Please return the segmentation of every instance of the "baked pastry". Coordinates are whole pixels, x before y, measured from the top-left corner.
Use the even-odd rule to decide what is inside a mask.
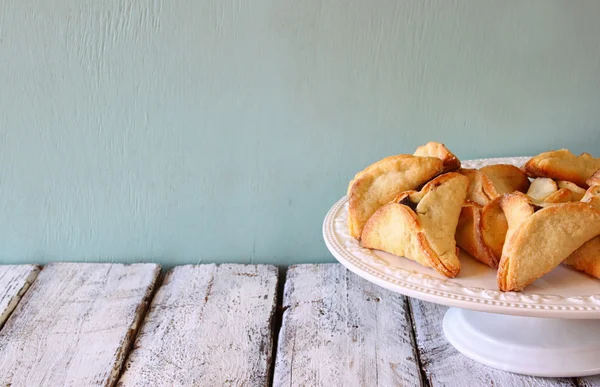
[[[535,212],[536,208],[530,198],[526,195],[518,193],[504,195],[500,201],[500,205],[502,209],[507,222],[507,227],[505,237],[505,245],[524,222]]]
[[[481,262],[495,269],[498,287],[501,291],[520,291],[559,265],[563,264],[600,279],[600,160],[586,153],[577,156],[565,149],[544,152],[530,159],[520,168],[507,164],[496,164],[477,169],[461,168],[461,161],[441,143],[430,142],[417,148],[413,155],[404,154],[385,158],[358,172],[348,186],[348,225],[351,235],[360,241],[361,247],[380,250],[415,261],[449,278],[457,276],[462,268],[458,256],[459,247]]]
[[[477,169],[461,168],[458,172],[467,177],[469,181],[467,196],[467,201],[483,206],[493,199],[495,191],[493,187],[493,182],[484,173]]]
[[[442,160],[444,166],[443,173],[456,170],[461,167],[461,163],[459,159],[451,152],[446,148],[444,144],[437,142],[428,142],[428,143],[418,147],[414,153],[415,156],[428,157],[436,157]]]
[[[478,208],[474,206],[464,205],[460,217],[456,235],[457,245],[479,261],[497,270],[500,261],[508,227],[507,219],[502,208],[502,201],[505,195],[496,198],[484,206]],[[466,207],[472,207],[473,216]]]
[[[557,181],[557,185],[559,189],[563,189],[565,188],[570,190],[571,191],[572,199],[571,201],[580,201],[583,197],[585,194],[586,190],[569,181]]]
[[[378,209],[367,222],[362,233],[361,242],[363,247],[380,250],[413,260],[424,266],[432,268],[446,277],[455,277],[460,272],[460,262],[458,258],[458,251],[454,237],[462,204],[466,198],[468,182],[466,177],[458,173],[450,172],[437,177],[429,182],[419,191],[409,191],[401,193],[391,202]]]
[[[529,188],[526,192],[528,196],[535,200],[539,201],[543,201],[549,196],[557,191],[558,191],[558,185],[553,179],[549,178],[535,178],[531,183]]]
[[[600,185],[595,185],[588,188],[581,200],[582,202],[587,203],[593,206],[600,208]]]
[[[511,201],[518,200],[523,203],[527,203],[527,208],[530,207],[536,209],[547,207],[558,203],[574,201],[572,192],[568,188],[563,188],[545,197],[544,200],[538,200],[518,192],[513,192],[512,195],[504,195],[497,198],[482,208],[481,221],[480,220],[482,243],[489,248],[496,261],[500,260],[502,255],[502,251],[508,231],[508,223],[505,212],[505,206],[508,206],[510,210],[515,204]]]
[[[443,171],[443,163],[438,157],[421,157],[404,154],[385,158],[369,166],[357,174],[349,184],[347,193],[349,198],[348,219],[349,232],[352,237],[359,239],[366,222],[381,206],[389,202],[401,192],[415,189]]]
[[[497,268],[507,227],[505,218],[498,200],[504,194],[514,192],[523,192],[529,189],[530,182],[526,175],[517,167],[506,164],[498,164],[485,167],[478,170],[472,169],[461,169],[461,173],[469,178],[470,184],[468,191],[467,200],[462,209],[455,237],[459,247],[481,262],[493,268]]]
[[[568,191],[570,200],[563,201],[577,201],[576,195],[559,182],[558,186],[564,187],[545,197],[545,201],[536,200],[530,197],[517,193],[513,195],[504,195],[497,198],[482,208],[479,217],[479,229],[475,231],[473,235],[478,235],[478,249],[473,251],[465,248],[460,244],[457,227],[457,243],[470,254],[480,261],[492,267],[497,268],[497,263],[501,259],[502,251],[508,232],[508,222],[503,207],[506,206],[514,218],[515,201],[519,201],[521,210],[525,210],[527,215],[533,210],[550,206],[560,202],[551,202],[553,194],[557,199],[561,192]],[[588,246],[584,244],[570,256],[564,263],[588,274],[595,273],[600,273],[600,251],[594,252],[592,245]],[[598,269],[593,266],[597,261]],[[513,221],[513,230],[516,223]],[[581,188],[577,187],[575,191]],[[600,199],[598,205],[600,208]]]
[[[562,263],[596,278],[600,279],[600,235],[599,235],[586,242],[574,252],[566,259]],[[595,207],[600,208],[600,185],[598,186],[591,186],[585,193],[581,201]]]
[[[482,209],[480,220],[480,225],[481,245],[488,249],[494,257],[490,260],[500,260],[502,256],[502,250],[508,234],[508,222],[504,211],[503,206],[507,209],[508,215],[512,220],[512,233],[519,226],[519,219],[523,219],[532,214],[537,209],[550,206],[557,203],[550,203],[542,201],[538,201],[530,197],[517,193],[513,195],[504,195],[491,202]],[[570,266],[577,270],[581,271],[593,276],[596,276],[600,274],[600,240],[600,235],[584,244],[563,261],[563,264]],[[551,198],[552,194],[546,197],[546,199]],[[597,238],[599,239],[597,242],[592,242]]]
[[[493,196],[493,199],[498,196],[516,191],[525,192],[529,189],[530,181],[525,173],[519,168],[513,165],[507,164],[495,164],[480,168],[479,170],[493,183],[489,193]]]
[[[593,277],[600,279],[600,234],[585,243],[563,261],[563,265],[569,266],[577,270],[585,273]]]
[[[532,158],[525,163],[522,168],[525,173],[530,177],[548,177],[557,180],[564,180],[572,182],[581,187],[587,188],[589,183],[585,183],[594,173],[600,169],[600,159],[592,157],[590,154],[586,153],[577,156],[566,149],[561,149],[542,153]]]
[[[458,171],[468,177],[470,182],[467,198],[470,201],[483,206],[493,200],[498,196],[516,191],[525,192],[529,189],[530,182],[526,175],[518,168],[512,165],[506,164],[496,164],[477,169],[471,169],[463,168]]]
[[[579,201],[580,197],[567,188],[561,188],[544,199],[544,203],[562,203]]]
[[[598,169],[586,182],[588,186],[600,185],[600,169]]]
[[[520,291],[536,280],[552,270],[560,264],[585,243],[600,234],[600,210],[586,203],[577,202],[554,204],[548,207],[537,210],[533,204],[525,195],[509,194],[502,205],[508,222],[508,229],[497,274],[497,280],[500,291]]]
[[[502,207],[502,203],[505,195],[498,197],[482,208],[480,227],[480,232],[482,236],[482,243],[484,243],[490,251],[493,256],[493,260],[496,264],[495,269],[501,258],[502,251],[508,229],[508,223]]]
[[[567,202],[580,201],[585,193],[584,189],[571,182],[565,181],[555,181],[550,178],[535,178],[532,182],[527,193],[535,202],[554,203],[562,203]]]
[[[485,242],[483,237],[482,218],[482,206],[471,201],[467,201],[463,204],[455,234],[455,239],[458,246],[479,261],[493,268],[497,268],[498,264],[498,260],[494,255],[490,248]]]
[[[555,181],[549,178],[535,178],[532,182],[528,191],[527,194],[537,205],[544,206],[549,203],[560,203],[581,201],[586,191],[580,187],[571,182],[565,181]]]

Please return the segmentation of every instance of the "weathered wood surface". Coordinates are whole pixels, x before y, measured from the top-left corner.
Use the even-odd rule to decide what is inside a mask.
[[[600,387],[600,375],[596,375],[594,376],[579,378],[577,381],[577,385],[580,387]]]
[[[154,298],[119,382],[119,386],[263,386],[269,385],[269,380],[273,341],[272,323],[275,314],[278,277],[277,267],[268,265],[205,265],[195,266],[180,266],[173,269],[167,276]]]
[[[28,289],[39,273],[40,268],[36,265],[0,265],[0,330],[20,300],[23,295]]]
[[[273,385],[277,387],[286,386],[360,387],[367,386],[420,386],[420,374],[415,355],[410,322],[408,318],[406,298],[372,284],[351,273],[339,264],[293,265],[288,271],[283,303],[284,310],[283,323],[279,337]]]
[[[13,387],[48,386],[113,386],[150,297],[160,270],[159,265],[149,264],[129,265],[111,264],[54,263],[44,267],[0,332],[0,385]]]
[[[430,386],[454,386],[458,387],[471,386],[503,386],[512,387],[525,386],[529,387],[562,386],[574,386],[574,379],[541,378],[519,375],[501,371],[476,363],[458,352],[445,338],[442,327],[443,319],[447,307],[414,299],[410,299],[413,315],[417,342],[421,364]]]

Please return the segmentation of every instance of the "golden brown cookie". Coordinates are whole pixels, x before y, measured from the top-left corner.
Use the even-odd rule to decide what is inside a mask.
[[[564,264],[593,277],[600,279],[600,235],[591,239],[585,243],[563,261]]]
[[[586,242],[600,234],[600,210],[586,203],[577,202],[554,204],[536,211],[533,205],[523,198],[507,201],[503,207],[509,226],[497,275],[498,286],[501,291],[520,291],[536,280],[552,270],[566,259]]]
[[[508,223],[502,207],[502,202],[507,195],[505,194],[495,199],[482,208],[480,227],[481,228],[480,232],[482,236],[482,241],[492,254],[496,263],[495,269],[497,268],[502,254],[502,250],[508,230]]]
[[[461,167],[461,163],[459,159],[442,143],[436,142],[428,142],[428,143],[418,147],[414,153],[415,156],[428,157],[436,157],[442,160],[444,167],[444,173],[456,170]]]
[[[529,189],[530,182],[526,174],[518,167],[508,164],[495,164],[480,168],[480,170],[492,181],[493,191],[490,191],[494,198],[501,195],[514,192],[514,191],[525,192]]]
[[[496,191],[494,187],[493,182],[486,174],[477,169],[461,168],[458,172],[462,174],[468,178],[469,184],[467,196],[467,200],[477,204],[483,206],[495,198],[496,194]]]
[[[518,168],[514,166],[506,164],[497,164],[475,169],[461,168],[459,172],[468,177],[470,182],[467,199],[482,206],[484,206],[502,194],[516,192],[525,192],[529,189],[530,183],[526,175]]]
[[[443,171],[443,163],[438,157],[421,157],[410,155],[398,155],[385,158],[369,166],[357,174],[349,184],[347,193],[349,198],[348,217],[348,224],[350,235],[356,239],[360,238],[364,225],[373,213],[382,206],[390,201],[401,192],[414,189],[425,183]]]
[[[430,267],[447,277],[455,277],[460,272],[460,262],[458,258],[458,251],[454,237],[461,208],[467,194],[468,179],[461,174],[450,172],[437,177],[426,184],[419,192],[409,191],[400,194],[391,202],[378,209],[368,221],[365,226],[361,238],[363,247],[380,250],[416,261],[424,266]]]
[[[590,186],[586,192],[585,193],[581,200],[581,202],[587,203],[593,206],[600,208],[600,185],[593,185],[595,186]]]
[[[497,164],[484,167],[478,170],[472,169],[461,169],[460,172],[469,178],[470,182],[467,198],[467,202],[462,209],[456,234],[457,245],[476,259],[493,268],[497,268],[507,228],[507,223],[500,205],[501,195],[516,192],[524,192],[529,189],[530,183],[526,175],[517,167],[506,164]]]
[[[535,200],[543,201],[549,196],[558,191],[558,185],[553,179],[549,178],[535,178],[531,183],[529,188],[526,192],[528,196]]]
[[[590,154],[586,153],[577,156],[566,149],[561,149],[542,153],[532,158],[525,163],[522,168],[525,173],[530,177],[546,177],[558,180],[564,180],[572,182],[581,187],[587,188],[589,183],[585,183],[594,173],[600,169],[600,159],[592,157]]]
[[[462,207],[455,235],[457,246],[481,262],[493,268],[497,268],[498,261],[484,240],[483,236],[481,223],[482,217],[482,206],[473,202],[467,201]]]
[[[598,169],[586,182],[588,186],[600,185],[600,169]]]
[[[558,188],[561,189],[565,188],[571,190],[572,200],[569,201],[580,201],[583,197],[585,194],[586,190],[582,188],[571,182],[559,180],[557,183]]]

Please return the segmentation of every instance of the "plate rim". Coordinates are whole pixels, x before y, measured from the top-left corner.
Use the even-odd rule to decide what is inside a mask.
[[[339,212],[348,201],[348,196],[344,195],[334,203],[328,211],[323,221],[322,230],[325,245],[337,261],[355,274],[386,289],[425,301],[448,306],[485,312],[523,316],[571,319],[600,319],[600,294],[565,297],[558,294],[554,295],[525,292],[502,292],[497,289],[490,289],[466,287],[449,279],[440,279],[426,274],[413,272],[405,268],[382,265],[378,270],[364,262],[362,258],[346,248],[336,239],[335,224]],[[468,168],[479,164],[498,163],[517,164],[530,157],[527,156],[474,159],[461,161],[463,167]],[[357,243],[359,249],[363,249]]]

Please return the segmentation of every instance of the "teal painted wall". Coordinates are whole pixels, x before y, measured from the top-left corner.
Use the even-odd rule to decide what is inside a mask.
[[[364,166],[387,155],[408,152],[430,139],[444,142],[462,158],[531,154],[559,146],[600,155],[600,1],[312,0],[53,1],[3,0],[0,6],[0,260],[4,263],[64,260],[117,261],[157,261],[167,265],[194,262],[311,262],[332,260],[321,239],[321,222],[330,205],[344,194],[349,179]]]

